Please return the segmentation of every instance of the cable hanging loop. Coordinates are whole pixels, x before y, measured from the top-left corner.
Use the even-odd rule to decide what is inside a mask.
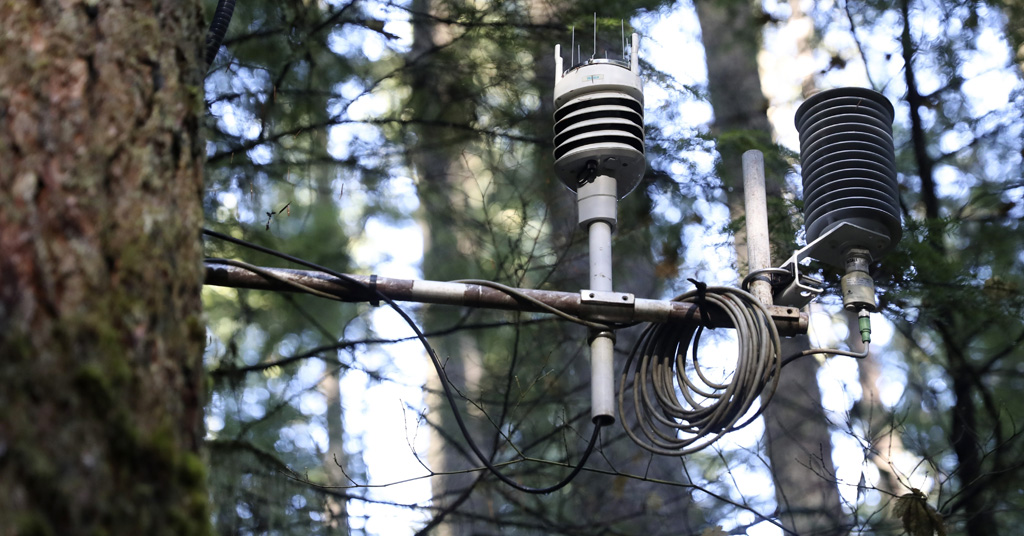
[[[639,446],[657,454],[675,456],[690,454],[704,448],[726,433],[745,427],[758,417],[776,390],[782,366],[780,337],[769,312],[753,295],[740,289],[725,287],[711,287],[691,279],[698,288],[673,299],[698,305],[701,310],[701,325],[665,324],[649,326],[640,337],[626,362],[620,377],[618,398],[619,414],[626,432]],[[735,369],[724,381],[714,381],[700,360],[698,350],[703,327],[710,324],[711,309],[726,316],[736,329],[737,349]],[[635,424],[627,423],[626,399],[632,402]],[[760,406],[750,413],[759,398]],[[632,396],[626,397],[631,388]]]
[[[436,373],[440,379],[444,395],[452,411],[461,434],[469,447],[488,471],[508,486],[523,492],[533,494],[548,494],[563,488],[571,482],[582,470],[597,445],[603,423],[596,422],[586,447],[577,464],[566,477],[550,486],[537,488],[522,485],[500,471],[491,461],[491,457],[484,453],[470,434],[462,414],[459,409],[443,366],[436,352],[420,328],[406,311],[374,285],[369,285],[340,272],[276,250],[208,229],[204,228],[202,234],[293,262],[335,277],[346,285],[364,290],[384,302],[400,316],[414,332],[427,353]],[[208,262],[222,262],[246,268],[269,278],[274,278],[273,274],[246,263],[221,259],[208,259]],[[290,283],[295,289],[336,300],[336,297],[297,283]],[[478,280],[467,280],[501,289],[512,289],[498,283]],[[608,328],[602,324],[592,323],[596,326]],[[588,322],[581,319],[575,319],[581,323]],[[567,314],[559,312],[564,316],[574,318]]]

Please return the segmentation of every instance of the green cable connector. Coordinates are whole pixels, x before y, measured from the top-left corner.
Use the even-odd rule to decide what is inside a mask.
[[[859,312],[859,327],[863,343],[867,344],[871,342],[871,329],[869,313],[866,309]]]

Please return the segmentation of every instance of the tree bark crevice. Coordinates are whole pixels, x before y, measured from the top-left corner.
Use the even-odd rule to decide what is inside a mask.
[[[204,334],[199,298],[202,273],[198,232],[201,220],[202,155],[198,136],[201,22],[198,4],[165,1],[154,11],[112,2],[90,15],[85,9],[7,2],[0,10],[6,40],[0,50],[0,104],[7,119],[0,128],[0,238],[2,285],[0,292],[0,434],[0,532],[203,534],[209,530],[204,469],[198,453],[203,397],[201,346]]]

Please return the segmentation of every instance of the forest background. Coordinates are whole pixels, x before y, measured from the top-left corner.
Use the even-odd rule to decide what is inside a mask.
[[[154,45],[107,6],[82,5],[50,20],[105,28],[82,39],[112,40],[150,70],[149,78],[118,86],[66,84],[20,92],[42,78],[18,74],[57,67],[33,63],[47,19],[9,2],[0,11],[5,28],[0,100],[5,109],[0,158],[15,165],[0,173],[4,278],[0,438],[0,515],[1,534],[41,534],[171,519],[163,531],[234,534],[1013,534],[1024,508],[1019,392],[1024,382],[1023,84],[1024,8],[1011,0],[866,2],[464,2],[445,0],[318,2],[239,2],[225,41],[200,83],[191,47],[205,27],[197,13],[164,4]],[[465,446],[425,354],[390,310],[304,296],[204,286],[204,323],[159,321],[200,294],[193,269],[160,268],[198,256],[188,243],[201,225],[347,272],[439,280],[482,278],[517,286],[571,291],[586,285],[585,239],[576,225],[572,196],[553,175],[551,131],[554,44],[583,43],[584,57],[596,14],[600,51],[619,54],[621,33],[641,33],[648,169],[640,187],[622,202],[615,243],[616,289],[665,299],[690,288],[687,278],[735,285],[743,267],[738,154],[754,147],[767,155],[776,263],[801,243],[801,191],[792,114],[816,90],[849,85],[875,88],[893,101],[904,240],[873,274],[880,289],[880,343],[865,360],[807,358],[785,369],[783,386],[761,422],[685,459],[652,456],[633,445],[619,427],[604,429],[597,452],[574,483],[550,495],[522,495],[490,476]],[[579,457],[590,431],[585,329],[542,316],[410,305],[441,356],[477,440],[515,480],[540,487],[562,478]],[[176,161],[113,152],[95,176],[113,210],[96,227],[49,200],[51,171],[25,173],[59,151],[36,140],[19,116],[29,93],[56,101],[152,93],[159,98],[127,101],[133,109],[181,111],[190,87],[173,80],[192,80],[206,113],[156,125],[151,150],[172,147]],[[52,273],[95,276],[85,238],[121,232],[179,243],[140,263],[106,253],[105,271],[139,276],[114,278],[113,290],[40,283],[45,264],[57,258]],[[202,373],[184,356],[158,374],[110,347],[161,354],[206,331]],[[812,336],[819,345],[844,345],[852,330],[836,299],[826,298],[812,312]],[[155,298],[105,328],[99,311],[120,310],[121,298],[171,289],[173,307]],[[204,255],[285,267],[285,263],[209,238]],[[193,182],[111,181],[126,169]],[[28,247],[19,225],[67,236]],[[91,60],[60,75],[87,79],[107,64]],[[705,344],[727,356],[735,343],[718,329]],[[65,315],[80,294],[92,300],[71,323]],[[202,165],[202,215],[191,210]],[[107,123],[103,105],[80,128]],[[623,354],[637,333],[625,332],[616,347]],[[156,343],[146,329],[173,324]],[[35,324],[52,309],[64,323]],[[58,413],[78,424],[61,428],[51,416]],[[163,406],[156,392],[186,401]],[[55,104],[38,113],[59,116],[66,109]],[[100,249],[135,241],[104,239]],[[833,285],[838,275],[814,266]]]

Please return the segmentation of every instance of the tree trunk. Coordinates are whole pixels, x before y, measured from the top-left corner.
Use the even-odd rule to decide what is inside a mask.
[[[875,465],[881,476],[875,487],[884,493],[895,495],[900,495],[908,491],[899,481],[894,464],[899,457],[908,455],[903,445],[901,436],[894,426],[893,413],[882,403],[879,382],[882,377],[881,365],[876,351],[872,350],[867,357],[858,360],[859,379],[862,390],[861,398],[855,404],[851,413],[861,421],[865,430],[865,439],[870,442],[870,450],[866,453],[867,461]],[[849,332],[847,343],[850,348],[858,348],[861,343],[861,336],[859,332],[859,318],[854,312],[846,311],[845,315]]]
[[[465,166],[460,152],[472,141],[466,132],[451,128],[450,124],[471,124],[473,98],[460,83],[458,69],[443,47],[450,46],[454,37],[451,25],[439,23],[429,17],[447,18],[449,5],[435,0],[414,0],[414,42],[410,58],[413,90],[412,109],[422,124],[417,130],[418,140],[411,157],[416,173],[421,209],[419,217],[424,236],[423,274],[426,279],[445,280],[477,276],[473,253],[479,246],[465,232],[469,200],[465,192],[470,191],[474,173]],[[467,449],[459,448],[462,437],[443,391],[442,381],[430,366],[426,384],[426,402],[430,412],[430,443],[427,460],[431,470],[440,475],[432,478],[433,506],[443,513],[430,525],[438,536],[457,536],[472,533],[472,523],[453,518],[453,511],[487,511],[472,492],[478,480],[474,474],[442,474],[466,469],[480,464]],[[472,333],[457,333],[434,342],[438,356],[444,364],[446,378],[473,400],[479,392],[483,356]],[[429,330],[451,327],[457,318],[450,308],[427,307],[424,314],[424,325]],[[476,409],[463,404],[460,408],[464,414],[476,414]],[[466,425],[477,432],[473,419],[467,419]],[[459,445],[451,445],[452,438],[458,438]],[[475,434],[479,441],[483,441],[484,434]]]
[[[790,364],[783,371],[777,391],[765,413],[765,435],[779,510],[780,519],[785,527],[797,534],[843,534],[843,523],[832,458],[832,448],[827,423],[821,403],[821,395],[816,376],[819,366],[814,357],[805,357]],[[806,335],[783,339],[782,349],[784,357],[809,348]]]
[[[838,491],[832,481],[831,443],[816,377],[817,362],[806,358],[787,367],[781,377],[778,390],[764,414],[769,455],[782,522],[786,528],[799,534],[828,533],[840,526],[841,512]],[[761,3],[743,2],[696,2],[707,60],[709,94],[715,117],[714,128],[721,160],[718,168],[726,193],[733,222],[743,218],[741,156],[743,151],[770,143],[770,124],[766,115],[767,105],[761,88],[757,57],[760,47],[761,26],[755,17]],[[782,348],[784,357],[809,347],[807,336],[784,339]],[[769,196],[778,198],[781,191],[781,177],[769,171],[767,189]],[[745,239],[742,233],[737,233],[736,248],[740,268],[746,265]]]
[[[344,486],[352,484],[344,472],[347,458],[344,448],[345,435],[340,387],[341,370],[334,370],[327,373],[319,383],[318,390],[324,395],[327,406],[326,419],[328,446],[323,462],[325,472],[331,485]],[[348,514],[346,501],[338,496],[327,496],[324,500],[324,522],[331,534],[348,534]],[[328,362],[328,367],[338,368],[335,364]]]
[[[161,1],[125,5],[121,2],[3,2],[0,11],[0,195],[0,421],[0,534],[208,534],[209,530],[205,474],[198,452],[202,434],[202,344],[204,332],[199,295],[201,276],[199,229],[201,220],[202,156],[199,134],[202,12],[197,2]]]

